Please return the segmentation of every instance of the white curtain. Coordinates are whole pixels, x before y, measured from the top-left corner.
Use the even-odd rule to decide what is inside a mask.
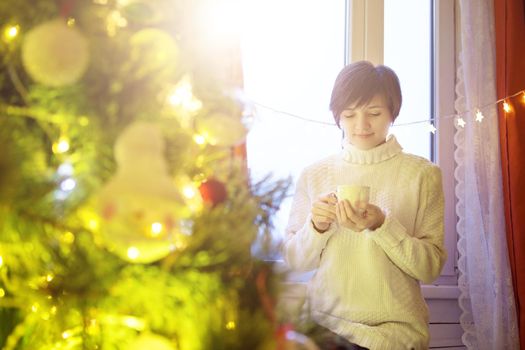
[[[458,201],[456,209],[459,219],[457,226],[459,236],[458,245],[460,256],[458,264],[460,272],[459,282],[460,294],[459,303],[462,310],[460,321],[464,330],[463,343],[470,349],[482,350],[507,349],[519,349],[517,322],[506,240],[504,214],[496,101],[495,37],[493,0],[460,0],[461,49],[457,74],[456,92],[458,97],[455,104],[456,112],[467,122],[464,127],[457,125],[455,138],[456,150],[455,157],[457,164],[455,175],[457,181],[456,194]],[[484,117],[481,122],[476,121],[477,108]]]

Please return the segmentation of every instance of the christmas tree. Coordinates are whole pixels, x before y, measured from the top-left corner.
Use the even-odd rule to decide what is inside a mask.
[[[229,58],[236,49],[235,41],[219,43],[203,39],[211,35],[201,14],[216,1],[168,0],[1,0],[0,11],[0,349],[182,349],[275,349],[275,274],[269,264],[253,257],[250,250],[254,242],[264,238],[271,226],[271,218],[286,193],[289,181],[251,181],[239,147],[246,135],[250,109],[242,97],[236,66]]]

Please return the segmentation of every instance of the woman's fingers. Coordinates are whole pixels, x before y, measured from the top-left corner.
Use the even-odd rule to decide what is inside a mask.
[[[374,230],[383,225],[383,224],[385,220],[385,215],[382,210],[378,207],[374,205],[369,204],[367,207],[366,211],[367,215],[366,215],[365,219],[367,222],[367,228]]]
[[[318,200],[313,203],[311,210],[312,220],[317,227],[323,226],[324,228],[336,220],[336,211],[335,204],[338,202],[333,193],[329,193],[318,198]]]
[[[342,209],[342,212],[346,218],[352,219],[354,215],[354,211],[351,205],[348,200],[345,199],[340,202],[340,205]],[[354,221],[353,219],[352,221]]]
[[[335,206],[330,206],[324,203],[317,203],[313,206],[311,211],[313,215],[322,216],[335,220],[336,219]]]
[[[331,192],[327,194],[320,197],[319,198],[318,200],[325,203],[332,205],[335,205],[337,202],[337,198],[334,192]]]
[[[313,215],[312,218],[312,220],[315,226],[319,228],[324,229],[331,224],[334,220],[332,220],[328,218],[320,216],[317,216]]]
[[[312,212],[312,219],[314,222],[318,222],[329,223],[333,222],[337,219],[335,215],[333,214],[328,214],[322,213]]]
[[[337,221],[341,226],[346,227],[356,232],[360,232],[366,229],[374,230],[382,225],[385,219],[384,214],[380,208],[374,205],[365,203],[357,203],[354,209],[348,200],[337,201],[336,197],[333,193],[329,193],[320,197],[313,204],[311,210],[312,220],[317,227],[329,227],[332,222]]]
[[[376,216],[369,216],[368,207],[369,206],[361,205],[355,210],[347,200],[342,200],[336,205],[337,219],[341,225],[351,229],[354,231],[359,232],[376,225]],[[377,208],[380,212],[380,209],[374,206],[370,209],[375,209]]]
[[[339,224],[340,224],[344,223],[347,218],[345,214],[343,213],[343,209],[341,205],[339,203],[337,204],[336,205],[336,218]]]
[[[352,219],[353,213],[351,206],[347,200],[343,200],[338,202],[336,206],[337,219],[339,224],[352,230],[357,232],[362,231],[362,228],[357,225]]]

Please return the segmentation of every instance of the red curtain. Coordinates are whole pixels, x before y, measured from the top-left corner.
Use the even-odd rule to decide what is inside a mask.
[[[523,179],[525,179],[525,95],[520,95],[507,99],[512,111],[506,113],[503,109],[503,103],[498,104],[499,112],[499,126],[502,162],[502,173],[505,202],[506,229],[509,253],[517,311],[521,349],[525,349],[525,188]],[[503,99],[525,89],[525,24],[525,11],[524,0],[494,0],[496,40],[497,88],[498,99]]]

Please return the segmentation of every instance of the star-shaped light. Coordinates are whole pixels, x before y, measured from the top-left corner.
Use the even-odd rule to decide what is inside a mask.
[[[511,109],[509,104],[506,102],[503,103],[503,108],[506,113],[510,112]]]
[[[437,130],[432,123],[430,123],[427,125],[427,129],[430,130],[428,131],[434,134],[436,131]]]
[[[477,110],[476,115],[476,121],[481,123],[484,117],[480,110]]]
[[[457,124],[458,126],[463,128],[466,124],[465,120],[461,117],[458,117],[457,120]]]

